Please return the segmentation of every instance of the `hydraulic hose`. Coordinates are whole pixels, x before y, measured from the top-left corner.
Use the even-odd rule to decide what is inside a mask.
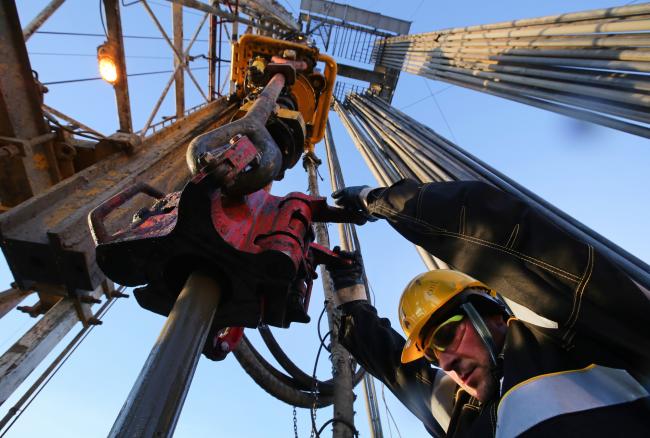
[[[300,369],[286,354],[277,342],[268,326],[260,326],[258,330],[262,338],[273,356],[286,372],[292,377],[300,389],[307,390],[311,389],[316,382],[320,393],[324,395],[333,395],[334,387],[333,379],[322,381],[314,378]],[[355,386],[362,380],[365,371],[359,367],[353,378],[353,385]]]
[[[260,354],[250,343],[245,335],[233,353],[242,367],[251,378],[268,393],[282,401],[293,406],[305,408],[310,408],[315,405],[317,408],[324,407],[331,405],[333,401],[333,396],[322,394],[318,391],[314,394],[310,391],[304,391],[299,389],[292,383],[291,378],[279,372],[269,363]]]

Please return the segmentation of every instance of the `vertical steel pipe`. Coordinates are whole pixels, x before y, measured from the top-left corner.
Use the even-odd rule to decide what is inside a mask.
[[[366,373],[363,377],[366,400],[367,411],[370,425],[371,435],[374,438],[383,438],[383,434],[373,377]],[[337,190],[345,187],[345,183],[336,150],[329,121],[326,127],[325,143],[332,190]],[[339,238],[341,247],[346,250],[361,250],[359,241],[353,224],[339,224]],[[346,436],[342,426],[337,429],[335,424],[334,433],[334,437]],[[366,292],[366,298],[370,301],[368,282],[364,273],[364,280]],[[312,178],[317,182],[315,173]]]
[[[476,179],[485,181],[529,203],[543,212],[559,227],[569,234],[587,242],[614,261],[634,280],[646,288],[650,288],[650,267],[645,263],[618,246],[517,183],[430,129],[376,97],[352,95],[346,103],[348,109],[337,105],[335,109],[349,119],[360,119],[358,124],[347,123],[345,127],[350,128],[365,126],[367,130],[376,130],[379,137],[394,137],[395,141],[375,145],[378,150],[384,147],[397,148],[396,144],[405,145],[412,144],[422,151],[435,152],[437,165],[451,172],[452,179]],[[367,134],[351,131],[352,136],[359,138]],[[455,169],[466,169],[470,174],[458,173]],[[440,180],[433,174],[429,174],[432,181]],[[414,150],[406,153],[416,154]],[[426,157],[433,157],[427,152]],[[369,165],[374,165],[372,158]]]
[[[417,178],[405,164],[400,165],[397,160],[390,160],[382,159],[380,155],[382,151],[388,153],[391,149],[387,143],[383,144],[376,142],[382,138],[394,138],[398,141],[409,141],[408,137],[399,133],[398,127],[388,115],[382,115],[380,125],[384,123],[396,129],[385,132],[377,131],[369,122],[370,117],[364,118],[360,113],[356,113],[353,106],[348,104],[346,109],[339,102],[335,100],[334,108],[352,138],[355,145],[365,160],[378,183],[383,186],[387,186],[403,178]],[[426,267],[430,270],[449,268],[446,264],[430,254],[420,247],[416,246],[417,251]],[[439,178],[435,173],[425,178],[423,182],[448,180]],[[355,98],[354,94],[349,98]]]
[[[321,271],[323,287],[326,303],[325,303],[330,333],[330,359],[332,363],[332,368],[334,387],[333,403],[334,419],[334,437],[353,438],[353,431],[348,425],[354,425],[354,395],[353,370],[350,364],[351,358],[349,353],[338,341],[338,332],[340,317],[340,312],[334,304],[334,288],[328,271],[324,267]],[[308,183],[310,195],[315,196],[320,196],[319,192],[317,174],[317,161],[311,157],[304,160],[308,176]],[[318,243],[326,247],[330,245],[326,223],[315,223],[315,230]]]
[[[172,436],[214,316],[220,300],[221,291],[218,283],[213,277],[195,270],[188,278],[174,305],[160,334],[137,380],[119,414],[109,434],[110,437],[168,437]]]

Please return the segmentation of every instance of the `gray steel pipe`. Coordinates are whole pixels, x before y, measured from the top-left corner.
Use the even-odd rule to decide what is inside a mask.
[[[146,437],[168,437],[172,436],[214,316],[220,300],[220,288],[218,282],[210,276],[196,271],[189,276],[140,374],[118,416],[108,436],[117,438]]]
[[[640,32],[622,34],[608,34],[596,36],[568,35],[522,37],[517,39],[497,38],[474,39],[469,41],[451,42],[440,44],[440,48],[474,47],[479,48],[528,48],[537,47],[543,49],[547,47],[552,48],[573,48],[577,47],[586,48],[637,47],[648,47],[648,33]],[[408,40],[401,42],[391,40],[391,44],[386,46],[387,51],[398,51],[407,48],[415,48],[420,47],[424,50],[429,47],[431,39]],[[375,43],[379,45],[380,41]]]
[[[462,28],[447,29],[416,35],[403,35],[381,40],[374,46],[373,55],[378,64],[431,79],[443,81],[506,98],[634,134],[650,138],[650,116],[647,110],[650,105],[650,2],[646,4],[604,9]]]
[[[403,170],[386,160],[381,160],[378,156],[371,153],[371,149],[378,151],[379,149],[372,146],[370,142],[364,141],[360,131],[365,130],[364,136],[372,129],[365,125],[365,120],[359,118],[360,125],[355,126],[350,115],[350,110],[343,108],[339,101],[334,101],[334,108],[346,128],[353,139],[355,145],[370,168],[373,175],[379,184],[386,187],[402,178],[411,176],[405,169]],[[416,249],[426,267],[430,270],[449,268],[445,263],[430,254],[420,247],[415,245]]]
[[[371,112],[366,112],[363,117],[376,117],[376,124],[386,126],[387,120],[392,119],[395,125],[401,125],[406,132],[411,131],[418,140],[421,148],[436,149],[442,150],[448,158],[470,169],[478,175],[478,179],[488,182],[503,190],[528,202],[545,213],[550,219],[566,232],[590,244],[614,261],[634,280],[646,288],[650,288],[650,267],[645,263],[536,195],[472,155],[437,134],[427,127],[417,122],[380,99],[369,96],[352,96],[347,103],[350,107],[371,106],[382,109],[383,113],[377,113],[373,116]],[[341,107],[336,107],[338,112]]]
[[[372,438],[383,438],[383,433],[381,425],[379,410],[374,388],[374,382],[369,374],[365,373],[363,378],[366,400],[367,411],[370,424],[370,429]],[[337,190],[345,187],[342,170],[341,169],[329,122],[328,123],[326,129],[325,143],[332,187],[332,190]],[[361,250],[359,241],[353,224],[339,224],[339,237],[341,247],[345,250]],[[334,437],[341,437],[352,436],[351,431],[342,424],[337,425],[335,422],[334,427]],[[315,167],[310,174],[310,187],[317,187]],[[369,290],[368,281],[364,274],[364,282],[366,297],[371,302]],[[332,336],[338,333],[338,326],[335,331],[332,331]],[[353,424],[353,414],[348,423]],[[324,231],[326,232],[326,227],[321,224]],[[349,407],[352,408],[352,402]],[[333,357],[333,365],[335,365]]]
[[[490,93],[490,90],[513,95],[515,97],[522,97],[531,96],[543,100],[538,103],[548,102],[554,105],[534,105],[573,117],[589,121],[649,138],[650,130],[643,124],[636,124],[623,121],[610,117],[607,114],[634,121],[638,121],[646,124],[650,122],[650,117],[647,112],[635,109],[628,105],[623,105],[608,103],[591,99],[589,95],[576,95],[542,90],[536,87],[531,87],[488,80],[483,80],[472,75],[470,71],[466,70],[461,73],[449,72],[440,68],[430,75],[420,74],[427,68],[420,68],[418,72],[421,76],[433,78],[450,83],[479,91]],[[594,112],[588,117],[585,112],[580,112],[579,108],[584,108],[593,111],[599,111],[603,113]],[[570,106],[556,106],[553,101]],[[527,99],[510,99],[529,103]]]

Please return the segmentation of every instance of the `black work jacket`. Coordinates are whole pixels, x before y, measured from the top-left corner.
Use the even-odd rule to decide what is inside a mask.
[[[614,264],[591,247],[567,234],[547,220],[542,213],[510,195],[481,182],[455,182],[420,184],[411,180],[402,180],[391,187],[372,191],[368,197],[368,209],[373,215],[384,218],[403,236],[454,267],[482,281],[509,298],[558,323],[558,329],[546,332],[515,321],[508,330],[508,338],[546,340],[531,344],[531,351],[521,342],[508,341],[504,361],[503,394],[518,384],[546,373],[581,369],[593,364],[627,370],[640,380],[647,378],[650,361],[650,340],[647,335],[646,319],[650,312],[650,302],[642,289]],[[442,431],[431,415],[429,402],[436,371],[423,361],[402,365],[398,355],[405,340],[390,328],[387,320],[379,319],[373,309],[362,303],[349,303],[343,306],[341,341],[368,371],[383,381],[425,425],[433,435]],[[496,425],[497,403],[487,404],[475,423],[487,422]]]

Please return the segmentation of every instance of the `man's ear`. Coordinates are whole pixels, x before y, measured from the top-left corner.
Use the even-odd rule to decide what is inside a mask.
[[[507,323],[502,314],[494,314],[496,315],[483,316],[484,320],[494,339],[495,343],[500,344],[504,340],[507,329]]]
[[[501,314],[496,314],[492,315],[486,316],[483,317],[486,322],[490,327],[495,327],[493,328],[500,327],[507,328],[507,321],[503,315]]]

